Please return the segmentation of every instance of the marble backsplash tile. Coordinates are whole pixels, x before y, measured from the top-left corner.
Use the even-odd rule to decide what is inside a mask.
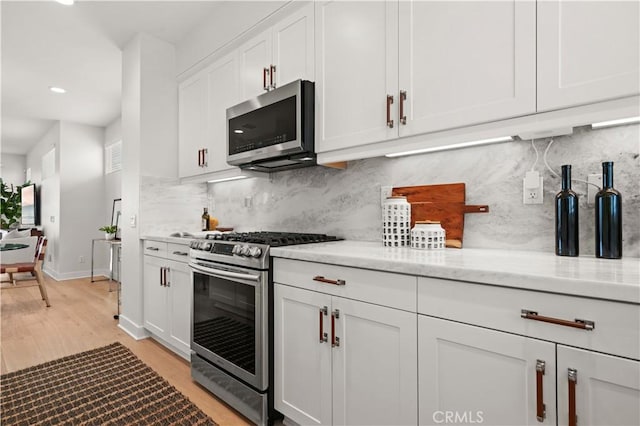
[[[204,207],[208,207],[207,183],[180,184],[179,179],[173,179],[145,176],[141,176],[139,224],[141,236],[147,235],[168,236],[172,233],[180,231],[196,232],[201,230],[201,217]]]
[[[399,158],[376,158],[350,162],[347,171],[317,167],[280,172],[258,179],[250,179],[209,185],[210,207],[222,226],[232,226],[239,230],[272,230],[327,233],[355,240],[380,241],[381,235],[380,185],[405,186],[460,182],[466,183],[467,204],[489,204],[491,213],[465,215],[464,247],[503,248],[554,252],[554,196],[560,189],[560,179],[547,171],[541,158],[549,139],[541,139],[534,142],[541,155],[534,167],[544,176],[544,203],[540,205],[522,205],[522,178],[533,167],[536,157],[531,142],[521,141]],[[561,164],[572,164],[573,179],[586,179],[588,174],[601,172],[601,161],[614,161],[614,186],[623,196],[624,257],[640,257],[640,125],[631,125],[599,130],[576,129],[573,135],[556,138],[548,153],[548,163],[559,173]],[[178,213],[165,212],[176,220],[183,220],[207,200],[206,194],[197,194],[200,186],[190,186],[188,192],[193,198],[194,208],[163,201],[172,194],[177,198],[186,196],[182,190],[166,191],[157,187],[145,204],[151,211],[170,204]],[[584,255],[594,254],[594,208],[586,203],[586,184],[574,181],[573,188],[580,196],[580,253]],[[251,198],[250,207],[245,207],[246,196]]]

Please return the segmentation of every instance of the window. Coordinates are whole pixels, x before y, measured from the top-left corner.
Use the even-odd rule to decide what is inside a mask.
[[[122,170],[122,141],[118,141],[106,147],[105,148],[105,174],[109,174],[118,171]]]

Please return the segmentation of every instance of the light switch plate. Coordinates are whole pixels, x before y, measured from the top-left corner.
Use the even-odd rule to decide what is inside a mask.
[[[380,202],[381,206],[383,205],[386,199],[392,195],[392,191],[393,187],[391,186],[381,186],[381,198]]]
[[[136,215],[132,215],[131,217],[130,215],[130,226],[131,228],[135,228],[136,226]]]

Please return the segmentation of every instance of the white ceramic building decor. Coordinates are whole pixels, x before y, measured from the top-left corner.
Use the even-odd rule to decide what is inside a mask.
[[[446,236],[445,231],[442,227],[439,221],[416,221],[414,227],[411,231],[411,248],[415,249],[426,250],[445,249]]]
[[[411,205],[404,196],[393,196],[387,198],[383,205],[383,245],[389,247],[408,247],[410,243],[410,233]]]

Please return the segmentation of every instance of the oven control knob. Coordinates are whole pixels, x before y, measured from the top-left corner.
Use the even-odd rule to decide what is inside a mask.
[[[257,258],[262,254],[262,250],[258,247],[252,246],[254,247],[250,247],[249,251],[249,255],[252,257]]]
[[[235,245],[234,245],[232,250],[232,254],[237,255],[241,255],[241,246],[237,244]]]
[[[243,256],[249,256],[250,254],[250,247],[246,245],[244,246],[242,246],[240,250],[240,254]]]

